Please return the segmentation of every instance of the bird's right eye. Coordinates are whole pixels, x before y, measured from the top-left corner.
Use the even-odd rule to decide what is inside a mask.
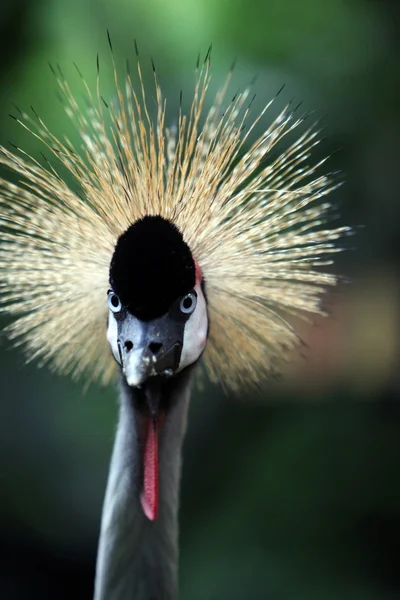
[[[111,292],[110,292],[108,296],[108,305],[110,309],[113,313],[117,313],[121,311],[122,307],[122,306],[121,302],[119,298],[115,293]]]

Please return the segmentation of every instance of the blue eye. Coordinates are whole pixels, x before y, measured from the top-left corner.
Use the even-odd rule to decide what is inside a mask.
[[[117,313],[121,311],[122,307],[122,306],[121,302],[119,298],[114,292],[110,291],[108,295],[108,305],[110,309],[113,313]]]
[[[183,314],[191,314],[195,310],[197,302],[197,295],[195,291],[192,291],[187,294],[181,298],[180,305],[180,309]]]

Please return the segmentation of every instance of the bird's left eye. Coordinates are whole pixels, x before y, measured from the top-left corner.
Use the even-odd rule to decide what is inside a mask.
[[[197,302],[197,295],[195,291],[192,291],[187,294],[181,298],[180,305],[180,309],[182,313],[187,314],[191,314],[195,310]]]
[[[121,311],[122,306],[121,302],[119,298],[115,293],[111,292],[110,292],[108,296],[108,305],[110,309],[113,313],[116,313]]]

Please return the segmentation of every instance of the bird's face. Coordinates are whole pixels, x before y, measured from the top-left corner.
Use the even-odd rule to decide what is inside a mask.
[[[114,357],[119,364],[128,385],[132,387],[136,387],[142,384],[150,377],[160,375],[166,377],[170,377],[196,362],[202,354],[206,343],[208,324],[206,302],[201,283],[198,280],[193,288],[183,295],[178,297],[174,300],[166,313],[159,317],[146,321],[138,318],[131,314],[127,307],[123,305],[118,295],[111,288],[108,293],[108,301],[109,311],[107,337]]]
[[[133,224],[117,241],[110,267],[110,289],[108,293],[109,316],[107,337],[113,354],[121,369],[128,385],[134,387],[141,385],[150,377],[159,375],[170,377],[197,361],[204,349],[207,337],[208,323],[206,301],[201,273],[179,231],[173,224],[159,216],[147,216]]]
[[[132,389],[133,404],[142,461],[141,502],[145,515],[151,520],[156,519],[158,508],[158,453],[159,439],[171,408],[171,389],[180,383],[178,374],[195,363],[200,357],[206,344],[208,329],[207,304],[201,272],[177,228],[165,219],[155,216],[148,216],[135,223],[118,239],[110,267],[110,289],[108,293],[109,314],[107,336],[113,355],[120,366],[126,385]]]

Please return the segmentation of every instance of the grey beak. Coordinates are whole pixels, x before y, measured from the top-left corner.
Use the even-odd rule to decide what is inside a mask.
[[[148,322],[140,321],[128,313],[119,325],[118,336],[118,351],[123,372],[129,386],[137,387],[150,377],[156,375],[171,375],[178,370],[182,350],[183,336],[183,329],[182,324],[173,320],[167,315]]]

